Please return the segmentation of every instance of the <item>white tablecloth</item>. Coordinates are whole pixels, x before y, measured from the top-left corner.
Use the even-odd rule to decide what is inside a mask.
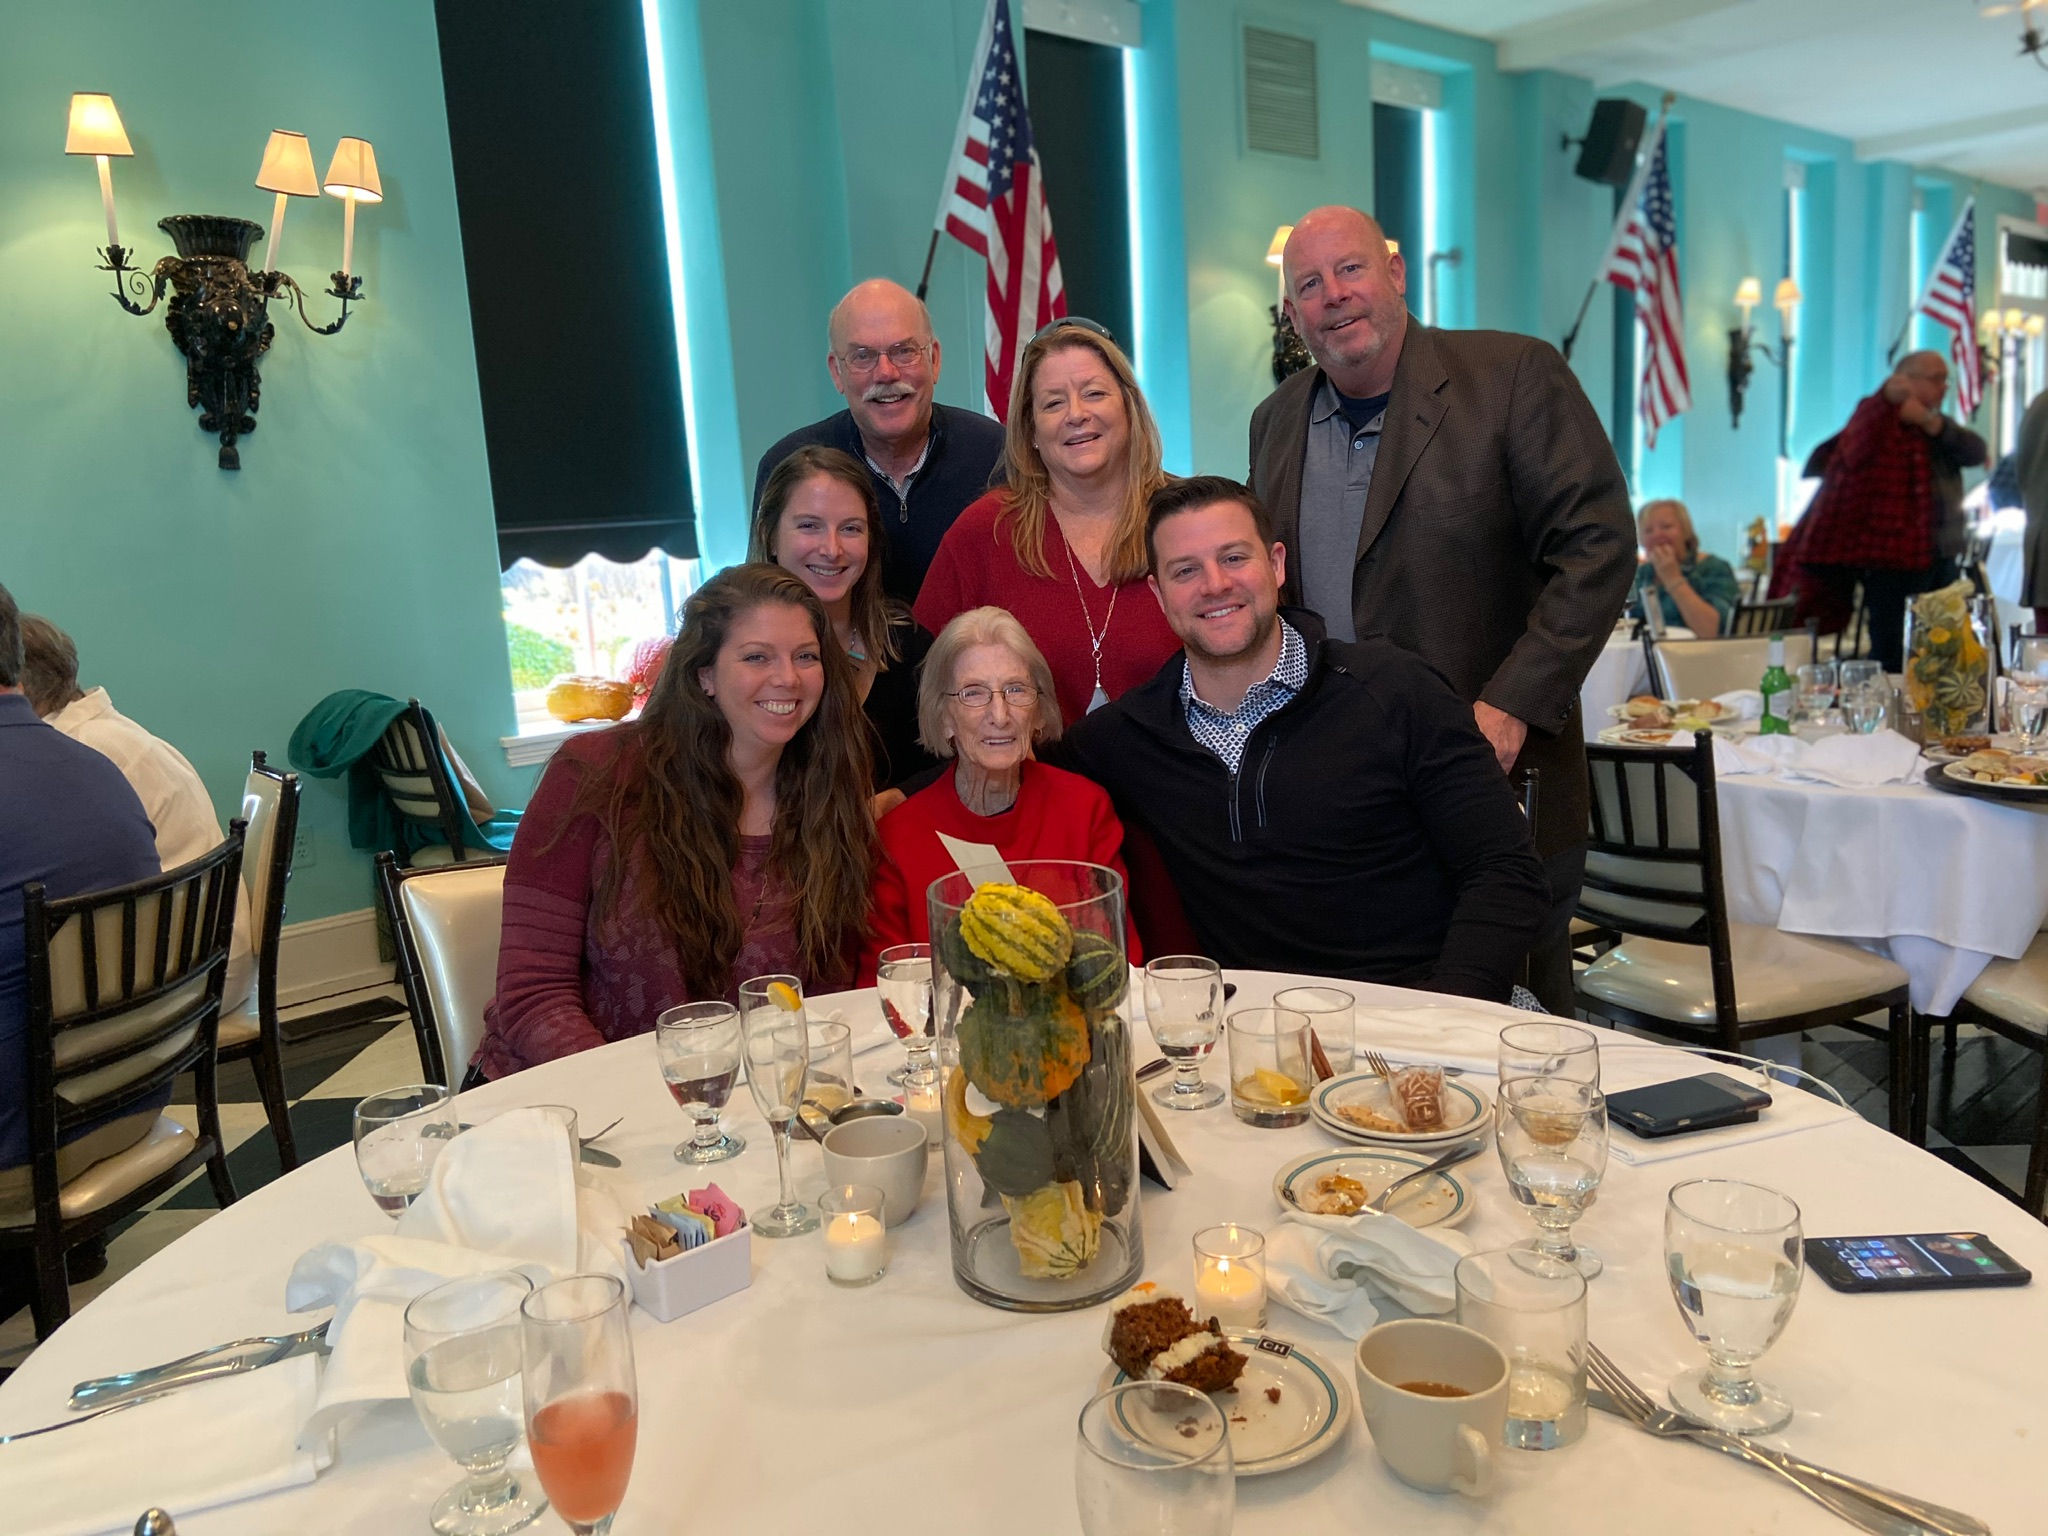
[[[2004,609],[2019,611],[2025,566],[2024,544],[2025,513],[2018,509],[2007,509],[1996,514],[1992,541],[1986,564],[1986,573],[1994,596]]]
[[[1921,783],[1853,790],[1764,776],[1731,775],[1718,778],[1725,886],[1731,919],[1796,933],[1864,941],[1890,955],[1910,974],[1915,1009],[1945,1015],[1992,957],[2019,958],[2048,917],[2048,811],[1943,793]]]
[[[1648,691],[1649,679],[1643,648],[1639,639],[1631,638],[1628,626],[1622,626],[1613,632],[1584,680],[1581,690],[1582,721],[1585,740],[1595,740],[1599,731],[1614,724],[1608,710],[1636,694]]]
[[[922,1209],[894,1235],[890,1274],[867,1290],[837,1291],[825,1281],[818,1237],[755,1242],[752,1288],[668,1326],[634,1317],[641,1401],[639,1450],[618,1536],[664,1533],[1069,1533],[1076,1529],[1072,1475],[1074,1418],[1102,1375],[1100,1310],[1041,1318],[996,1311],[969,1300],[951,1280],[945,1207],[935,1171]],[[2004,1534],[2042,1529],[2037,1458],[2048,1431],[2048,1288],[1897,1296],[1841,1296],[1810,1276],[1786,1334],[1762,1367],[1799,1409],[1786,1441],[1810,1457],[1973,1512]],[[1559,1453],[1507,1453],[1498,1489],[1484,1502],[1419,1494],[1386,1473],[1355,1413],[1337,1450],[1289,1472],[1239,1484],[1240,1536],[1388,1531],[1473,1533],[1838,1532],[1846,1528],[1765,1474],[1694,1446],[1655,1441],[1597,1413],[1584,1441]],[[1817,1235],[1983,1229],[2036,1272],[2048,1272],[2048,1231],[1989,1190],[1871,1126],[1848,1117],[1826,1127],[1640,1168],[1615,1163],[1579,1234],[1608,1260],[1589,1302],[1593,1338],[1651,1390],[1700,1359],[1669,1295],[1660,1255],[1664,1194],[1675,1181],[1706,1173],[1752,1178],[1790,1192]],[[140,1267],[80,1312],[0,1389],[0,1428],[57,1418],[71,1382],[237,1336],[304,1322],[281,1311],[284,1278],[298,1252],[322,1239],[389,1230],[364,1193],[345,1147],[258,1191]],[[404,1406],[393,1404],[342,1438],[337,1463],[312,1485],[177,1520],[184,1536],[423,1531],[428,1504],[457,1475]],[[1321,1130],[1255,1131],[1221,1109],[1169,1118],[1196,1175],[1174,1194],[1143,1188],[1147,1276],[1186,1292],[1192,1232],[1220,1219],[1273,1223],[1272,1173],[1287,1159],[1332,1143]],[[625,1161],[618,1176],[634,1198],[651,1199],[700,1180],[669,1156],[686,1129],[642,1037],[510,1078],[469,1095],[476,1106],[566,1101],[591,1125],[628,1116],[606,1141]],[[1467,1164],[1478,1205],[1464,1231],[1485,1248],[1531,1232],[1491,1156]],[[768,1137],[748,1104],[731,1112],[751,1146],[713,1176],[752,1209],[772,1202],[776,1177]],[[1349,1349],[1334,1332],[1276,1308],[1272,1331],[1318,1351],[1350,1383]],[[807,1193],[823,1186],[817,1147],[799,1142],[795,1167]],[[1260,1003],[1281,978],[1240,974],[1239,1006]],[[1415,1007],[1430,997],[1359,985],[1362,1002]],[[861,1058],[862,1079],[878,1079],[891,1051]],[[533,1531],[563,1530],[550,1514]]]

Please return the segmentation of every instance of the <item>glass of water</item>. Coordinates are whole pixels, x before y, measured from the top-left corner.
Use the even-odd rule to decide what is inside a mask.
[[[1154,1102],[1170,1109],[1195,1111],[1222,1104],[1226,1096],[1220,1085],[1202,1081],[1202,1062],[1214,1049],[1223,1032],[1223,994],[1219,963],[1199,956],[1167,956],[1148,962],[1143,973],[1147,1022],[1161,1053],[1176,1067],[1173,1081],[1153,1093]]]
[[[720,1129],[719,1116],[739,1078],[743,1057],[742,1033],[738,1009],[722,1001],[701,1001],[667,1009],[657,1016],[655,1034],[658,1063],[667,1089],[695,1122],[694,1136],[673,1150],[677,1161],[698,1165],[731,1159],[745,1149],[745,1139]]]
[[[931,948],[928,944],[914,943],[886,947],[878,957],[877,974],[878,1000],[890,1032],[907,1042],[929,1036],[933,985]],[[911,1072],[910,1047],[906,1044],[906,1061],[886,1074],[890,1085],[903,1088]]]
[[[1075,1479],[1081,1529],[1085,1536],[1230,1536],[1235,1513],[1235,1472],[1224,1414],[1206,1394],[1183,1385],[1161,1382],[1128,1382],[1105,1391],[1085,1405],[1078,1422]]]
[[[2016,631],[2011,640],[2011,663],[2007,670],[2006,712],[2008,729],[2018,738],[2017,744],[2022,751],[2031,752],[2037,749],[2048,732],[2048,637]]]
[[[1812,726],[1825,727],[1835,703],[1836,669],[1833,663],[1818,663],[1801,666],[1796,670],[1796,702],[1805,721]]]
[[[529,1525],[548,1505],[544,1496],[523,1484],[507,1464],[523,1435],[521,1307],[533,1289],[523,1274],[508,1271],[454,1280],[416,1297],[404,1311],[403,1338],[408,1386],[417,1414],[435,1442],[462,1466],[467,1476],[437,1499],[429,1518],[433,1530],[445,1536],[503,1536]]]
[[[1575,1267],[1525,1248],[1467,1255],[1457,1263],[1455,1274],[1458,1322],[1495,1342],[1509,1362],[1508,1408],[1502,1443],[1512,1449],[1546,1450],[1568,1445],[1582,1436],[1586,1427],[1587,1284]]]
[[[1788,1197],[1762,1186],[1722,1178],[1681,1182],[1669,1190],[1665,1220],[1666,1274],[1684,1322],[1707,1352],[1709,1364],[1674,1378],[1667,1392],[1677,1409],[1729,1432],[1748,1435],[1769,1434],[1789,1423],[1794,1411],[1781,1394],[1752,1375],[1752,1366],[1775,1342],[1794,1310],[1803,1274],[1802,1222],[1799,1207]]]
[[[1498,1075],[1503,1088],[1512,1081],[1535,1077],[1581,1083],[1596,1089],[1600,1084],[1599,1038],[1590,1030],[1575,1024],[1553,1023],[1510,1024],[1500,1031],[1498,1050]]]
[[[1496,1120],[1497,1151],[1513,1198],[1528,1208],[1538,1227],[1538,1237],[1524,1247],[1571,1266],[1587,1279],[1595,1278],[1605,1266],[1597,1252],[1572,1242],[1572,1226],[1596,1196],[1607,1162],[1609,1129],[1605,1097],[1595,1086],[1562,1077],[1529,1077],[1502,1081]]]
[[[433,1164],[442,1148],[457,1134],[458,1124],[449,1090],[438,1084],[417,1084],[366,1097],[358,1103],[353,1116],[353,1143],[360,1176],[379,1209],[396,1218],[424,1189]]]

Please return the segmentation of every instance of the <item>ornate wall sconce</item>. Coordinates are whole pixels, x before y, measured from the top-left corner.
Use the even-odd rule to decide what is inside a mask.
[[[1729,330],[1730,348],[1728,371],[1732,426],[1738,427],[1748,385],[1753,372],[1752,353],[1779,367],[1785,388],[1781,391],[1781,457],[1786,453],[1789,423],[1790,360],[1796,343],[1797,313],[1803,298],[1795,280],[1787,276],[1776,285],[1773,302],[1780,315],[1781,341],[1776,350],[1756,339],[1751,314],[1761,302],[1761,283],[1756,277],[1745,277],[1739,285],[1734,300],[1741,312],[1741,323]]]
[[[170,291],[165,326],[187,364],[187,404],[200,410],[201,430],[219,435],[219,468],[240,469],[238,439],[255,430],[261,383],[258,361],[275,337],[267,312],[271,299],[283,298],[314,334],[332,335],[345,325],[351,303],[362,299],[361,278],[350,276],[356,205],[382,199],[373,149],[364,139],[342,138],[323,181],[315,178],[310,146],[304,135],[280,130],[270,135],[254,185],[275,193],[270,241],[262,271],[249,269],[250,246],[265,236],[263,227],[250,220],[220,215],[174,215],[158,221],[177,251],[145,271],[129,264],[130,251],[119,243],[110,161],[134,153],[111,96],[81,93],[72,97],[65,153],[96,158],[108,236],[100,270],[115,274],[113,296],[131,315],[149,315]],[[338,318],[316,326],[306,311],[306,293],[295,280],[276,269],[289,197],[318,197],[323,187],[346,203],[343,259],[326,293],[342,302]]]

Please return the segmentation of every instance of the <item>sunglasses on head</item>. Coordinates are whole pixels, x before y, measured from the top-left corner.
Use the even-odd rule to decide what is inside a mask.
[[[1057,318],[1038,330],[1031,339],[1031,343],[1036,343],[1064,329],[1071,328],[1089,332],[1115,344],[1116,339],[1111,331],[1100,323],[1085,317],[1069,315]]]

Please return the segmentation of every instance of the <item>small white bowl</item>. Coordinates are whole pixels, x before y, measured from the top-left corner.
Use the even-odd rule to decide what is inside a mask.
[[[897,1227],[914,1213],[921,1199],[929,1155],[929,1142],[924,1125],[907,1116],[878,1116],[854,1120],[834,1127],[825,1134],[822,1151],[827,1180],[834,1185],[867,1184],[882,1188],[885,1198],[883,1217],[885,1227]]]

